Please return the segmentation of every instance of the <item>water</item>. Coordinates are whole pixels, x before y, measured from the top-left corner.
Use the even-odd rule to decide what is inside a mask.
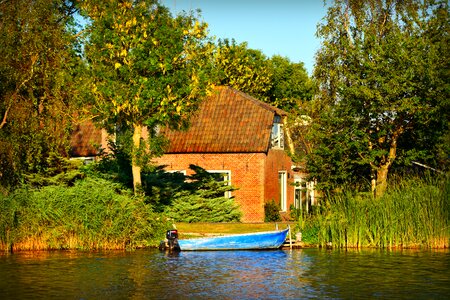
[[[236,251],[163,253],[155,250],[140,250],[132,252],[69,252],[65,251],[16,253],[12,255],[0,254],[0,299],[306,299],[310,298],[357,299],[437,299],[448,298],[450,294],[450,251],[395,251],[373,250],[348,251],[336,250],[304,249],[289,251]]]

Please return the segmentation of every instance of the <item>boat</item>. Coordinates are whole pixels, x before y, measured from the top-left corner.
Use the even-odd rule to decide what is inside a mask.
[[[178,244],[179,250],[184,251],[215,250],[254,250],[273,249],[277,249],[281,247],[285,241],[289,231],[289,227],[284,230],[279,230],[275,231],[228,235],[201,238],[187,239],[182,239],[178,240]]]

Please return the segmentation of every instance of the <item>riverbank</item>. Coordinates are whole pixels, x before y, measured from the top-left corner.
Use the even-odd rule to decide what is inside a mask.
[[[165,235],[165,231],[172,228],[173,224],[161,213],[154,212],[154,207],[118,184],[101,179],[87,178],[70,187],[58,186],[49,186],[38,189],[22,188],[4,197],[0,196],[0,251],[45,250],[84,250],[131,249],[156,247]],[[320,205],[314,206],[307,212],[302,212],[294,222],[260,223],[175,223],[181,239],[193,237],[266,231],[285,228],[290,225],[292,239],[297,240],[297,233],[302,232],[302,246],[345,248],[434,248],[449,248],[450,240],[449,212],[450,204],[449,196],[450,186],[448,177],[422,179],[418,178],[401,181],[381,198],[373,198],[369,194],[345,192],[328,195],[319,200]]]

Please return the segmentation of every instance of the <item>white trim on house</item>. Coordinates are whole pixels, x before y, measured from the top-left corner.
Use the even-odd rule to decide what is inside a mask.
[[[165,172],[170,173],[182,173],[185,177],[187,173],[186,170],[165,170]]]
[[[280,207],[282,212],[286,212],[287,210],[287,171],[279,171],[278,174],[278,178],[280,190]]]
[[[280,149],[284,149],[284,129],[281,118],[282,117],[276,116],[272,127],[271,136],[271,145],[273,148]]]

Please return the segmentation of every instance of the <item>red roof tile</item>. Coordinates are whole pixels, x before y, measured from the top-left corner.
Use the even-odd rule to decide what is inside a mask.
[[[231,153],[268,152],[271,130],[275,115],[285,116],[285,112],[229,87],[218,87],[215,92],[201,103],[198,112],[191,117],[191,126],[185,131],[180,131],[164,130],[163,132],[170,142],[169,148],[165,153]]]
[[[102,141],[101,130],[97,129],[92,122],[86,120],[86,122],[76,125],[72,133],[70,143],[70,157],[82,157],[97,156],[99,153],[99,149]]]

